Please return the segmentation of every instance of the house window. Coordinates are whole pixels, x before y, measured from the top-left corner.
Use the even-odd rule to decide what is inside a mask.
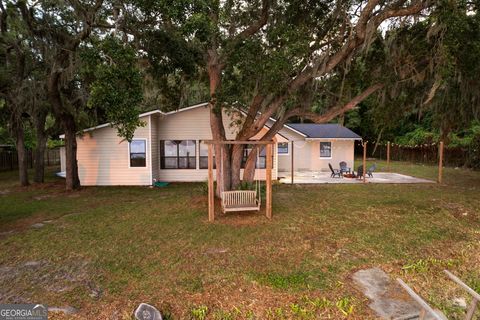
[[[200,154],[199,161],[199,168],[202,169],[208,169],[208,145],[201,141],[199,145],[199,150]],[[214,145],[212,145],[213,153],[213,169],[217,168],[216,167],[215,162],[215,150]]]
[[[132,140],[129,144],[130,168],[131,167],[146,167],[146,140]]]
[[[320,142],[320,158],[330,158],[332,157],[332,153],[331,142]]]
[[[256,168],[259,169],[265,169],[266,167],[266,150],[265,146],[260,146],[260,151],[258,156],[257,154],[256,164]],[[241,168],[245,168],[245,166],[247,159],[249,155],[252,150],[252,145],[248,145],[244,147],[244,152],[241,165]],[[274,156],[272,154],[272,168],[273,166],[274,161]]]
[[[281,142],[283,143],[278,143],[277,147],[277,151],[279,155],[282,154],[288,154],[288,142]]]
[[[161,146],[161,169],[196,169],[196,142],[193,140],[166,140],[160,142]]]

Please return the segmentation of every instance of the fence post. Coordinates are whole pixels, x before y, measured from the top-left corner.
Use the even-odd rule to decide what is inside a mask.
[[[294,184],[294,172],[295,174],[294,165],[294,142],[292,139],[291,144],[291,184]]]
[[[367,146],[367,142],[366,140],[363,144],[363,176],[363,183],[366,183],[366,162]]]
[[[387,145],[387,171],[390,172],[390,143],[388,140]]]
[[[444,142],[442,141],[440,141],[439,148],[439,154],[438,173],[438,183],[441,184],[442,182],[443,168],[443,164],[444,146]]]

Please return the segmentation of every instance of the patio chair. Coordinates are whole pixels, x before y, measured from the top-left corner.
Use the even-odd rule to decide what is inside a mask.
[[[351,168],[347,167],[347,163],[344,161],[343,161],[339,163],[340,169],[340,173],[341,171],[342,175],[345,173],[351,173]]]
[[[376,163],[374,163],[367,171],[367,173],[368,177],[374,178],[373,177],[373,173],[376,169]]]
[[[357,168],[357,172],[356,177],[359,179],[363,177],[363,165],[361,165]]]
[[[342,174],[339,169],[334,169],[330,163],[328,165],[331,171],[331,178],[336,178],[334,177],[342,178]]]

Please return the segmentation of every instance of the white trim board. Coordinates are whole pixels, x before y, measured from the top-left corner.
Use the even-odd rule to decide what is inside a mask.
[[[94,130],[110,126],[112,124],[109,122],[85,129],[84,128],[81,132],[86,133],[84,132],[94,131]],[[153,114],[159,113],[159,114],[164,115],[166,114],[157,109],[155,110],[140,114],[138,117],[141,118],[141,117],[150,116]],[[65,138],[65,134],[62,134],[58,136],[60,139],[64,139]]]
[[[202,103],[191,106],[184,108],[179,109],[165,113],[163,114],[168,115],[179,113],[181,112],[190,110],[201,107],[204,107],[208,105],[208,102],[203,102],[205,103]]]
[[[305,141],[321,141],[325,142],[332,141],[344,141],[359,140],[359,141],[363,139],[359,138],[306,138]]]

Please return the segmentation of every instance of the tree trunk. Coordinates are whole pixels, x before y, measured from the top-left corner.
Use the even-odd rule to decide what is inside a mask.
[[[74,116],[70,114],[65,110],[59,90],[60,74],[58,73],[54,73],[50,75],[47,83],[48,99],[54,112],[56,118],[61,124],[65,132],[66,181],[66,190],[69,191],[81,188],[80,187],[80,181],[78,175],[78,168],[76,155],[77,151],[76,136],[76,131],[77,129]]]
[[[237,144],[232,146],[231,161],[231,186],[232,190],[234,190],[238,188],[241,182],[240,171],[241,173],[241,167],[245,145]]]
[[[66,168],[66,190],[69,191],[75,190],[80,188],[80,181],[78,175],[77,153],[76,132],[76,128],[74,120],[72,116],[65,116],[62,122],[65,133],[65,146]]]
[[[257,154],[259,150],[259,147],[255,146],[250,153],[247,159],[244,170],[243,176],[243,180],[250,183],[254,181],[255,172],[256,166]]]
[[[226,136],[223,121],[223,110],[221,106],[217,105],[217,100],[216,96],[221,84],[221,75],[222,67],[219,61],[219,57],[215,49],[210,49],[207,65],[209,78],[210,100],[209,104],[210,114],[210,123],[213,141],[226,141]],[[222,191],[231,189],[231,174],[230,151],[230,146],[225,144],[215,144],[215,151],[216,173],[217,188],[216,189],[216,195],[220,197]]]
[[[35,154],[35,170],[34,181],[37,183],[44,183],[44,172],[45,164],[44,157],[46,148],[47,136],[45,129],[46,112],[42,112],[35,115],[35,119],[34,119],[37,142],[36,147],[34,152]]]
[[[39,183],[43,183],[44,181],[44,173],[45,163],[44,158],[46,147],[46,135],[40,138],[37,132],[37,144],[34,151],[35,167],[34,182]]]
[[[28,186],[29,184],[27,166],[28,168],[27,161],[27,157],[25,145],[24,134],[24,130],[23,125],[20,120],[18,124],[17,122],[14,127],[15,138],[17,153],[18,160],[19,180],[21,186]]]
[[[374,156],[378,147],[380,141],[384,128],[382,128],[379,133],[376,140],[373,151],[372,152],[372,156]]]

